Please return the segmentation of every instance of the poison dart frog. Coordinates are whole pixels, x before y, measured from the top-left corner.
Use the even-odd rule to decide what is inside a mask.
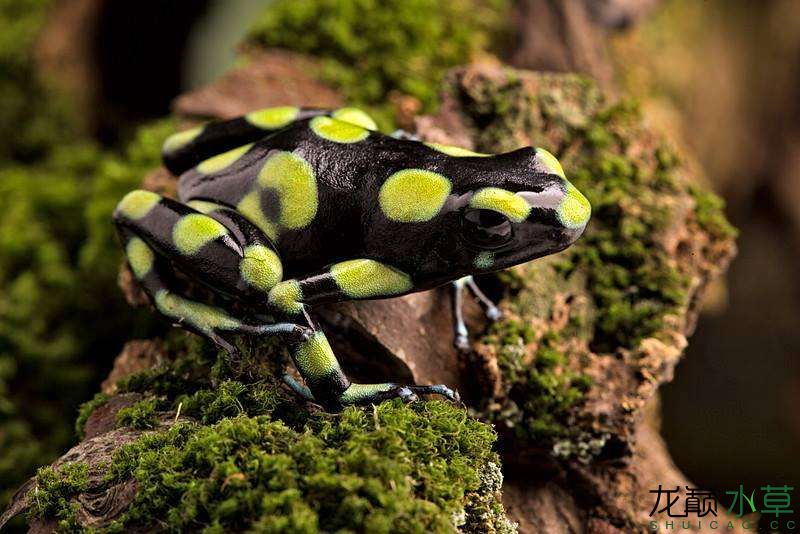
[[[394,297],[455,282],[457,304],[468,287],[486,305],[489,318],[498,318],[498,309],[480,292],[469,275],[504,269],[566,248],[581,235],[590,216],[590,202],[566,179],[558,159],[543,149],[529,147],[494,155],[379,133],[369,115],[353,107],[331,110],[278,106],[173,134],[163,145],[163,161],[168,170],[179,177],[177,201],[143,189],[128,193],[119,203],[113,216],[130,268],[160,314],[235,354],[232,335],[271,335],[284,337],[304,385],[287,375],[284,379],[297,393],[331,411],[397,397],[410,402],[420,394],[438,394],[455,401],[459,395],[445,385],[360,384],[349,381],[312,314],[314,305],[335,301]],[[205,285],[226,302],[238,301],[241,316],[235,316],[226,305],[214,306],[193,299],[177,290],[174,273],[179,272]],[[463,347],[467,340],[460,309],[456,305],[456,344]]]

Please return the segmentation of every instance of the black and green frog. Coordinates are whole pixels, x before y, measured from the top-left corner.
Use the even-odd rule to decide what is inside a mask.
[[[357,384],[347,378],[312,314],[314,305],[332,301],[394,297],[454,282],[459,303],[464,288],[471,288],[487,307],[490,317],[497,318],[498,311],[479,291],[469,275],[499,270],[562,250],[579,238],[590,216],[590,202],[567,180],[557,159],[543,149],[527,147],[503,154],[491,155],[379,133],[370,116],[355,108],[332,110],[279,107],[260,110],[232,120],[214,122],[170,136],[162,148],[165,166],[179,177],[178,201],[143,189],[129,193],[120,202],[113,216],[132,271],[161,314],[234,354],[233,335],[273,335],[285,338],[305,386],[286,375],[285,380],[298,393],[330,410],[397,397],[409,401],[421,394],[436,393],[455,400],[458,394],[445,385]],[[222,303],[237,302],[238,316],[225,304],[214,306],[193,299],[177,290],[176,271],[210,288]],[[457,308],[456,341],[460,347],[466,343],[466,331]]]

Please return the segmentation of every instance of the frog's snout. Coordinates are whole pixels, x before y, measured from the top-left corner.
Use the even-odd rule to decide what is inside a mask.
[[[536,166],[551,176],[555,176],[562,181],[559,187],[550,190],[557,190],[560,194],[556,204],[554,196],[547,195],[548,190],[538,201],[542,206],[555,207],[558,221],[567,231],[573,241],[581,235],[589,220],[591,213],[591,205],[584,195],[573,185],[569,182],[559,161],[554,155],[542,148],[536,148]]]
[[[566,190],[563,198],[556,209],[557,217],[562,226],[567,229],[569,233],[574,234],[573,241],[581,235],[587,224],[590,218],[591,212],[591,206],[588,200],[575,186],[568,182]]]

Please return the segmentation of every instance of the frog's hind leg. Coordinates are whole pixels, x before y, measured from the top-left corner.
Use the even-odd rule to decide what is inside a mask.
[[[326,115],[342,121],[349,122],[370,130],[378,130],[375,121],[360,109],[348,107],[332,110],[313,108],[303,108],[292,106],[280,106],[257,110],[240,117],[210,122],[204,125],[179,132],[167,138],[162,148],[162,156],[164,164],[171,172],[177,176],[214,156],[257,141],[295,122],[322,115]]]
[[[281,262],[266,237],[256,228],[231,210],[222,209],[216,218],[198,211],[187,205],[147,191],[134,191],[122,199],[115,212],[114,219],[131,269],[158,311],[182,326],[207,338],[228,352],[235,352],[233,344],[225,338],[232,334],[270,334],[297,335],[303,330],[295,324],[256,324],[234,317],[224,309],[191,300],[175,290],[174,264],[221,293],[241,299],[266,298],[266,291],[279,281],[282,275]]]
[[[465,290],[470,290],[483,306],[487,317],[491,321],[496,321],[500,319],[502,314],[499,308],[483,293],[474,280],[473,276],[465,276],[453,282],[454,291],[453,296],[454,330],[454,344],[458,350],[466,351],[470,349],[469,338],[469,333],[463,315],[463,302]]]
[[[203,125],[176,133],[167,138],[162,148],[162,157],[165,165],[174,175],[179,175],[213,156],[256,141],[281,129],[295,121],[330,113],[328,110],[320,109],[302,108],[291,106],[282,106],[261,109],[240,117],[224,120],[213,121]]]
[[[364,405],[398,397],[405,402],[415,401],[420,394],[439,394],[453,401],[461,400],[456,392],[444,385],[405,385],[393,383],[360,384],[351,383],[341,368],[325,335],[321,330],[316,330],[310,336],[296,343],[292,351],[292,356],[296,367],[305,381],[306,386],[301,385],[289,375],[284,376],[284,381],[303,398],[317,402],[330,411],[337,411],[348,405]]]

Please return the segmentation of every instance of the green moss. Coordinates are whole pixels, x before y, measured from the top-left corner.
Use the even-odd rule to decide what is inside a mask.
[[[253,26],[249,39],[259,45],[279,47],[310,54],[323,60],[323,78],[334,84],[351,103],[371,106],[382,126],[387,127],[392,120],[387,95],[394,91],[417,97],[428,110],[434,105],[440,81],[446,69],[469,61],[471,57],[484,51],[495,41],[507,22],[508,0],[458,0],[443,2],[432,0],[278,0],[269,7]]]
[[[65,464],[57,470],[48,466],[39,469],[37,473],[37,487],[31,492],[28,513],[28,518],[47,518],[56,521],[57,528],[61,532],[79,531],[79,527],[75,517],[77,505],[70,500],[88,488],[88,464],[79,462]]]
[[[729,222],[724,214],[724,200],[712,193],[695,186],[691,186],[690,191],[695,201],[695,214],[699,225],[707,232],[719,239],[729,238],[733,238],[738,235],[738,231]]]
[[[464,513],[464,495],[481,488],[481,472],[489,462],[498,460],[490,448],[495,436],[489,427],[468,418],[462,410],[444,402],[432,402],[406,406],[399,402],[386,402],[372,409],[350,408],[337,415],[314,413],[299,431],[265,416],[225,418],[210,426],[180,424],[164,432],[148,435],[117,452],[108,475],[113,481],[134,477],[139,491],[131,509],[114,525],[117,530],[149,524],[157,516],[171,529],[208,528],[217,531],[252,529],[263,531],[287,530],[308,532],[346,530],[381,532],[445,531],[453,529],[452,518]]]
[[[111,465],[101,466],[107,482],[114,483],[134,478],[138,492],[130,508],[106,530],[113,532],[150,529],[156,517],[160,528],[175,530],[298,532],[340,531],[397,532],[450,532],[461,526],[467,532],[514,532],[501,505],[499,458],[492,448],[496,436],[491,427],[470,417],[464,409],[444,401],[417,402],[407,406],[398,400],[363,408],[350,407],[339,414],[329,414],[306,405],[278,381],[276,367],[282,365],[282,348],[271,342],[252,345],[240,361],[232,361],[190,335],[180,333],[168,343],[177,352],[159,368],[140,373],[118,384],[122,390],[143,393],[145,400],[118,413],[118,422],[148,429],[156,410],[179,409],[182,420],[168,429],[149,432],[115,452]],[[37,506],[31,516],[74,522],[74,504],[70,501],[81,489],[73,483],[57,484],[52,473],[44,469],[38,493],[47,492],[46,506]]]
[[[109,396],[99,391],[91,400],[81,404],[78,417],[75,423],[75,432],[79,439],[83,439],[85,435],[85,424],[93,412],[98,408],[104,405],[108,402]]]
[[[507,70],[505,77],[471,76],[469,84],[450,88],[473,127],[477,150],[492,152],[510,151],[528,140],[556,154],[570,179],[592,203],[592,218],[582,239],[561,254],[520,267],[501,276],[506,285],[505,318],[492,327],[483,340],[489,353],[497,357],[505,387],[503,398],[489,402],[484,415],[545,449],[558,446],[560,453],[590,454],[604,439],[581,430],[571,418],[592,382],[583,372],[589,351],[605,353],[636,349],[645,338],[656,337],[669,343],[676,318],[682,316],[689,299],[690,279],[697,268],[678,261],[663,244],[664,236],[676,227],[695,227],[681,207],[694,200],[694,219],[712,243],[695,262],[714,264],[716,255],[725,250],[735,232],[725,218],[719,198],[688,182],[687,171],[675,149],[645,129],[637,103],[627,100],[609,104],[591,80],[578,76],[524,73]],[[563,321],[555,318],[567,313]]]
[[[514,406],[510,420],[508,412],[501,414],[494,413],[489,417],[512,425],[517,438],[530,442],[548,443],[564,435],[566,430],[562,422],[568,417],[571,408],[579,402],[592,383],[591,378],[568,367],[569,358],[562,347],[560,335],[555,331],[547,331],[537,339],[526,339],[515,326],[520,321],[516,320],[499,322],[491,327],[483,342],[500,348],[497,353],[498,363],[504,379],[509,385],[508,399]],[[532,352],[529,343],[533,343],[536,347]]]
[[[148,397],[136,403],[131,406],[120,409],[116,415],[116,422],[117,426],[128,426],[135,429],[142,430],[146,430],[155,428],[157,423],[157,417],[158,399],[154,397]]]
[[[148,419],[163,403],[181,407],[181,414],[198,421],[178,423],[167,430],[150,432],[116,452],[111,465],[102,467],[110,483],[135,478],[138,492],[130,509],[106,530],[113,532],[150,528],[157,517],[160,527],[175,530],[239,531],[243,530],[308,532],[333,531],[401,532],[452,531],[459,525],[470,525],[469,532],[487,531],[514,532],[499,501],[499,458],[491,448],[496,437],[492,428],[469,417],[464,409],[443,401],[418,402],[408,406],[397,400],[366,408],[349,408],[336,415],[310,409],[275,381],[274,375],[253,372],[253,360],[229,367],[211,354],[184,353],[161,368],[126,381],[125,386],[138,388],[151,396],[119,415],[118,421],[129,423]],[[67,528],[74,519],[74,504],[69,500],[80,491],[80,484],[52,482],[53,474],[44,469],[38,493],[47,492],[44,505],[31,512],[32,517],[59,518]],[[155,392],[171,391],[167,383],[180,375],[187,390],[156,400]],[[216,382],[224,374],[228,380]]]

